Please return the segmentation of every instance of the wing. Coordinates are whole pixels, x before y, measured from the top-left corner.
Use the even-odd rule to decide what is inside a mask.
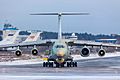
[[[68,44],[70,46],[96,46],[109,47],[115,47],[120,48],[120,45],[118,44],[106,43],[99,42],[89,41],[75,40],[77,41],[69,41]]]
[[[50,40],[42,40],[29,42],[24,42],[16,44],[10,44],[4,45],[0,45],[0,48],[4,48],[15,47],[19,47],[17,46],[21,47],[24,47],[35,46],[33,45],[38,46],[49,46],[53,45],[53,43],[57,40],[53,39],[48,39]]]

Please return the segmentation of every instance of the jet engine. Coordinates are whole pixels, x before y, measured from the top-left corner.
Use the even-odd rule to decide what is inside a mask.
[[[39,49],[36,48],[32,49],[31,53],[34,55],[37,55],[38,54],[38,50]]]
[[[105,51],[104,49],[100,49],[98,52],[99,57],[100,56],[104,56],[106,52]]]
[[[88,57],[90,54],[90,49],[89,48],[85,46],[85,47],[82,48],[81,52],[81,56],[86,57]]]
[[[22,51],[19,49],[15,51],[15,55],[17,56],[21,56],[22,55]]]

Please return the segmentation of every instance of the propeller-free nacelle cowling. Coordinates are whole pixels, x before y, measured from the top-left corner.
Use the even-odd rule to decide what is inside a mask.
[[[104,49],[100,49],[98,52],[99,57],[100,56],[104,56],[106,52],[105,51]]]
[[[38,54],[38,50],[39,49],[36,48],[32,49],[31,53],[34,55],[37,55]]]
[[[90,49],[89,48],[85,46],[85,47],[82,48],[81,52],[81,56],[86,57],[88,57],[90,54]]]
[[[21,56],[22,55],[22,51],[19,49],[18,48],[15,52],[16,57],[17,56]]]

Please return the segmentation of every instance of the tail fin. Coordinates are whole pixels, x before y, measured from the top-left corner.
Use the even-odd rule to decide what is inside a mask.
[[[40,39],[40,33],[42,32],[36,32],[38,33],[33,32],[35,33],[31,33],[28,37],[24,42],[29,42],[36,41]]]
[[[58,29],[59,27],[58,35],[58,39],[62,39],[62,32],[61,29],[62,31],[61,22],[61,16],[64,15],[69,15],[67,16],[72,15],[89,15],[89,13],[85,13],[73,12],[68,12],[56,13],[52,12],[54,13],[43,13],[31,14],[29,15],[57,15],[58,17]]]
[[[15,44],[16,42],[16,40],[19,34],[20,30],[16,31],[13,35],[13,33],[9,33],[6,38],[1,41],[0,44],[0,45],[11,44]]]

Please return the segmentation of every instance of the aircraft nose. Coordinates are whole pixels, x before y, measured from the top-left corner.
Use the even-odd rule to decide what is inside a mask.
[[[64,56],[65,53],[62,51],[58,51],[57,56]]]

